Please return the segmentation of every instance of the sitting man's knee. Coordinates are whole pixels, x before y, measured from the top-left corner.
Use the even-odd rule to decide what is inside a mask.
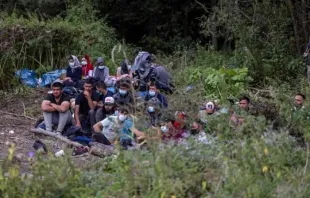
[[[95,115],[96,111],[92,109],[93,110],[89,110],[89,114],[91,115]]]

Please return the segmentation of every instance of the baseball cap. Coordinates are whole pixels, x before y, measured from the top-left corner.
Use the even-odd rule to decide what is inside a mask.
[[[212,110],[216,107],[215,106],[213,102],[208,102],[206,105],[206,109],[208,109]]]
[[[114,98],[112,97],[106,97],[104,103],[105,104],[114,104]]]

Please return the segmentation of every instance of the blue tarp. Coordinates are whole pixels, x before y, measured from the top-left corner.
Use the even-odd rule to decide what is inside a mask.
[[[15,74],[20,80],[22,84],[26,85],[33,88],[37,87],[37,83],[36,74],[33,70],[25,69],[21,69],[23,70],[18,70]]]
[[[57,70],[53,71],[43,74],[41,78],[42,80],[41,84],[40,82],[40,87],[44,87],[49,85],[62,75],[64,73],[66,73],[66,70]]]

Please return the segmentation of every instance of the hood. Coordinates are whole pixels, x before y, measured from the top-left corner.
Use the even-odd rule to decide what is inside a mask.
[[[105,62],[103,57],[98,57],[96,62],[96,66],[97,66],[101,63],[103,63],[103,66]]]

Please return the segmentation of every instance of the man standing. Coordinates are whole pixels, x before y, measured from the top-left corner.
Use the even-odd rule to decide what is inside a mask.
[[[89,79],[87,79],[84,84],[84,92],[80,93],[77,97],[75,102],[75,106],[74,117],[76,122],[76,126],[82,127],[81,122],[87,121],[87,123],[90,123],[91,130],[96,121],[95,118],[95,108],[99,100],[99,94],[94,91],[93,90],[93,82]]]
[[[41,107],[43,111],[44,121],[46,128],[47,131],[53,131],[53,125],[57,125],[57,127],[56,132],[60,134],[62,133],[66,125],[67,124],[71,124],[72,122],[72,117],[71,113],[69,109],[70,105],[70,98],[64,95],[62,90],[63,86],[61,82],[57,81],[55,81],[52,85],[52,94],[50,94],[46,97],[42,103]]]

